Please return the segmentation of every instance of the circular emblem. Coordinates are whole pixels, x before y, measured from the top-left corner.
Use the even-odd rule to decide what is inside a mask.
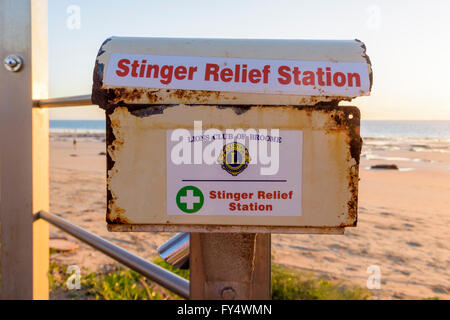
[[[250,158],[248,150],[243,144],[237,142],[233,142],[225,145],[220,155],[218,160],[224,170],[231,174],[231,175],[236,176],[242,172],[247,168],[249,161],[250,163]]]
[[[179,209],[186,213],[194,213],[198,211],[202,208],[204,202],[204,198],[203,194],[200,189],[194,186],[185,186],[178,191],[176,198],[176,202]]]

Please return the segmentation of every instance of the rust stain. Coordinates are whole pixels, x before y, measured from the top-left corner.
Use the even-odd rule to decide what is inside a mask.
[[[361,40],[357,39],[354,40],[357,42],[358,42],[363,50],[362,56],[366,61],[369,67],[369,79],[370,81],[369,92],[371,91],[373,83],[373,73],[371,61],[368,55],[367,54],[367,49],[365,45]]]
[[[117,198],[115,197],[108,197],[108,203],[106,216],[106,220],[108,224],[131,224],[131,223],[128,219],[123,216],[126,212],[126,210],[122,208],[121,208],[116,204]],[[108,190],[109,196],[111,196],[110,190]]]
[[[359,134],[359,117],[360,117],[359,113],[351,120],[358,119],[354,123],[354,125],[349,127],[347,146],[348,144],[350,149],[347,158],[347,162],[351,163],[352,159],[355,163],[349,167],[348,172],[347,178],[348,182],[348,189],[350,193],[350,198],[347,203],[347,212],[345,225],[350,226],[357,226],[358,198],[359,169],[359,163],[361,150],[362,146],[362,140]]]
[[[211,98],[218,100],[220,99],[221,93],[220,91],[193,90],[185,90],[177,89],[170,91],[170,92],[169,96],[180,100],[181,102],[186,103],[204,103],[210,99]]]
[[[100,92],[96,94],[103,94],[107,100],[101,107],[107,107],[113,105],[121,105],[130,104],[134,105],[139,104],[144,105],[162,103],[164,98],[174,98],[180,101],[180,103],[191,103],[189,104],[203,103],[207,101],[211,98],[218,100],[221,95],[221,91],[190,90],[185,90],[177,89],[173,90],[155,89],[153,90],[145,88],[135,88],[131,89],[124,87],[118,87],[120,88],[103,89],[104,93]],[[232,97],[233,100],[236,97]]]
[[[228,233],[231,232],[256,233],[276,233],[299,234],[303,233],[306,234],[344,234],[344,226],[332,227],[311,227],[275,226],[243,225],[203,225],[171,224],[107,224],[108,231],[119,232],[201,232],[199,233],[208,232]]]
[[[340,215],[345,217],[345,221],[339,225],[342,227],[356,226],[357,222],[358,196],[359,168],[360,156],[362,145],[362,140],[360,136],[360,112],[358,108],[345,106],[337,107],[324,106],[323,108],[313,108],[314,112],[320,112],[329,113],[330,121],[324,128],[328,134],[338,130],[345,131],[347,137],[346,144],[348,147],[348,152],[346,156],[346,162],[350,165],[347,170],[347,183],[350,196],[346,204],[346,211]]]
[[[111,101],[110,99],[110,103],[115,104],[117,104],[121,102],[133,103],[135,101],[139,101],[142,97],[142,96],[148,92],[148,90],[135,88],[131,90],[126,88],[116,88],[111,90],[113,90],[113,97]]]
[[[337,126],[342,129],[359,120],[359,111],[354,107],[338,106],[338,100],[334,100],[326,102],[321,101],[314,105],[282,105],[278,106],[268,105],[232,105],[216,104],[210,106],[220,109],[229,109],[234,111],[238,116],[250,110],[268,108],[282,108],[288,111],[293,108],[299,110],[305,111],[310,116],[314,112],[329,113],[332,118],[333,116],[335,125],[331,124],[329,126]],[[123,108],[135,116],[140,117],[146,117],[164,113],[165,109],[175,107],[181,104],[139,104],[137,105],[125,103],[127,104],[120,104],[107,112],[107,114],[113,113],[116,108]],[[207,106],[200,104],[185,104],[184,106],[193,108]],[[119,128],[121,124],[117,123],[113,123],[114,128]],[[352,122],[349,116],[356,117]]]
[[[126,219],[119,217],[114,218],[116,219],[110,220],[107,219],[107,222],[110,226],[111,224],[118,225],[127,225],[131,223]]]
[[[146,94],[146,98],[147,96],[148,103],[152,104],[158,102],[160,102],[162,100],[161,97],[158,96],[157,91],[147,91]]]
[[[347,203],[347,212],[345,224],[347,226],[357,226],[358,197],[358,188],[359,176],[358,178],[359,164],[354,164],[356,165],[351,166],[349,170],[347,178],[348,180],[348,188],[350,192],[351,196]]]
[[[348,176],[348,189],[350,192],[351,196],[347,203],[347,224],[353,226],[357,226],[358,198],[359,168],[361,149],[362,151],[362,139],[360,136],[360,111],[356,108],[352,108],[352,110],[347,109],[347,112],[345,116],[348,122],[348,138],[347,145],[349,145],[350,151],[347,160],[350,164],[353,159],[354,163],[349,169]]]
[[[191,105],[206,104],[212,104],[214,105],[221,104],[220,101],[235,101],[239,98],[235,95],[229,96],[229,92],[199,90],[163,89],[133,88],[122,87],[112,88],[102,88],[102,77],[101,72],[97,72],[101,67],[97,67],[94,73],[94,81],[92,99],[93,103],[98,105],[105,110],[110,110],[120,106],[126,106],[130,108],[141,109],[153,105],[164,105],[164,101],[173,101],[177,104],[187,104]],[[332,105],[337,106],[340,101],[351,101],[354,97],[332,96],[320,95],[318,96],[300,96],[296,104],[300,106],[311,106]],[[319,89],[320,94],[323,94],[323,90]]]
[[[126,210],[116,205],[117,198],[113,194],[109,188],[110,174],[111,171],[114,170],[115,162],[113,159],[112,155],[115,151],[119,150],[124,143],[123,137],[114,135],[115,128],[120,128],[120,121],[116,120],[111,120],[110,116],[107,112],[106,117],[106,128],[107,162],[107,203],[106,222],[109,224],[130,224],[131,222],[123,216],[126,212]]]
[[[224,110],[225,109],[230,109],[234,111],[237,115],[240,115],[256,107],[247,106],[229,105],[217,105],[216,108]],[[257,106],[256,106],[257,109],[259,107]]]

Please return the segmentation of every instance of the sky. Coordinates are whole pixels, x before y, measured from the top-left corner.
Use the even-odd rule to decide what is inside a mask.
[[[411,0],[379,1],[353,0],[277,1],[253,0],[202,1],[96,0],[48,0],[49,12],[49,51],[50,97],[91,94],[93,69],[98,50],[104,40],[111,36],[172,37],[201,38],[328,39],[361,39],[365,44],[372,63],[374,81],[371,96],[357,98],[346,105],[357,105],[361,110],[363,120],[450,120],[450,43],[448,35],[450,28],[450,0]],[[50,119],[104,119],[104,112],[96,106],[52,109]]]

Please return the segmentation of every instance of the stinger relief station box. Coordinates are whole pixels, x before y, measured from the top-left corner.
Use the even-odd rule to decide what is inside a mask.
[[[357,40],[342,41],[142,38],[111,37],[102,44],[96,60],[92,100],[106,111],[107,135],[107,222],[109,231],[255,232],[260,233],[343,233],[345,227],[356,227],[357,215],[359,161],[362,141],[359,134],[360,114],[358,108],[338,104],[370,93],[372,81],[371,65],[363,43]]]

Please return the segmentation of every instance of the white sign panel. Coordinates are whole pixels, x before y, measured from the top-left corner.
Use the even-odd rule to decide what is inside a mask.
[[[302,153],[303,135],[301,130],[266,130],[262,131],[224,130],[209,129],[199,135],[192,130],[177,129],[179,130],[168,130],[166,134],[167,146],[166,160],[167,170],[167,215],[240,216],[267,216],[278,217],[302,215]]]
[[[200,90],[213,91],[311,96],[333,96],[354,97],[369,94],[370,87],[369,72],[369,67],[368,63],[356,62],[306,61],[262,59],[174,56],[112,53],[110,57],[106,74],[104,80],[105,85],[124,87],[136,87],[162,89]]]

